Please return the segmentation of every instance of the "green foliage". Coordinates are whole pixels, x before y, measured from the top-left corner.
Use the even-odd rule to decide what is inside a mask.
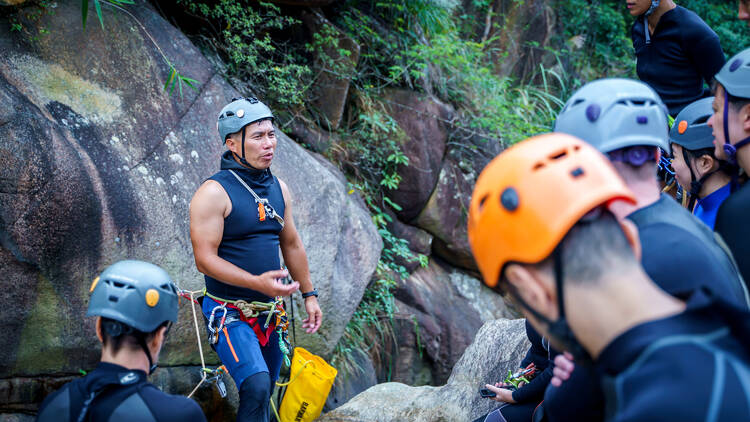
[[[747,48],[750,38],[750,30],[746,23],[737,19],[737,1],[713,0],[680,0],[679,4],[684,7],[693,11],[697,14],[716,32],[720,39],[722,47],[728,58]]]
[[[557,0],[556,5],[558,20],[562,28],[557,43],[563,43],[568,47],[564,51],[576,73],[581,73],[585,79],[594,79],[598,77],[635,77],[635,63],[630,32],[632,21],[622,0]]]
[[[102,29],[104,29],[104,23],[101,10],[101,4],[102,2],[110,4],[116,6],[121,7],[125,5],[131,5],[136,3],[132,0],[93,0],[94,5],[96,13]],[[82,25],[85,30],[89,9],[89,0],[81,0],[82,10]]]
[[[251,4],[229,0],[212,1],[184,0],[177,0],[178,4],[185,6],[189,12],[206,19],[211,25],[206,25],[207,32],[212,28],[222,28],[205,34],[211,39],[215,48],[220,51],[227,62],[229,74],[245,81],[255,90],[254,94],[269,101],[278,108],[286,109],[302,104],[307,94],[311,71],[297,50],[288,47],[285,43],[275,42],[271,35],[274,31],[279,32],[288,30],[299,23],[298,19],[282,14],[278,6],[264,1]]]
[[[630,16],[623,0],[558,0],[556,6],[561,29],[559,37],[569,46],[563,53],[576,72],[582,74],[586,80],[606,76],[635,77],[635,63],[630,32],[634,17]],[[750,30],[745,23],[737,19],[737,2],[722,0],[680,0],[675,3],[698,14],[718,35],[723,48],[728,57],[733,55],[745,48],[750,35]],[[580,48],[574,45],[577,43],[583,44]]]

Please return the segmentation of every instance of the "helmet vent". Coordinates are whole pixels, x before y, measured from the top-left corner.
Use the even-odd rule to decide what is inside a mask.
[[[582,167],[579,167],[571,171],[571,173],[570,173],[573,178],[577,178],[584,175],[585,173]]]
[[[548,157],[552,160],[557,160],[563,158],[567,155],[567,151],[564,150],[562,151],[551,155]]]
[[[111,294],[108,298],[109,301],[117,303],[119,299],[117,296],[112,295]]]
[[[230,111],[228,111],[225,113],[226,117],[229,117],[234,116],[234,112]]]
[[[741,58],[740,60],[739,58],[732,62],[729,68],[729,71],[732,72],[736,71],[741,66],[743,62]]]
[[[534,165],[533,170],[536,171],[541,169],[546,165],[542,162],[539,162]]]
[[[489,195],[486,195],[482,197],[479,202],[479,208],[480,212],[482,211],[486,202],[489,197]]]
[[[711,116],[705,115],[707,116],[702,116],[697,119],[692,123],[694,124],[702,124],[707,123],[707,122]]]

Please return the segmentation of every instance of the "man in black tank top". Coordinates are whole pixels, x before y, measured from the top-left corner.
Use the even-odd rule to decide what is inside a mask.
[[[171,324],[177,321],[178,305],[177,291],[167,273],[156,265],[140,261],[121,261],[111,266],[95,279],[91,287],[92,294],[87,315],[98,316],[96,327],[97,336],[103,344],[101,361],[96,368],[84,377],[65,384],[61,389],[49,395],[42,404],[37,418],[37,422],[77,422],[90,421],[113,422],[205,422],[206,419],[197,403],[185,397],[166,394],[145,379],[155,369],[161,347]]]
[[[221,160],[221,170],[204,182],[194,195],[190,205],[191,238],[197,269],[205,275],[206,294],[201,301],[212,346],[236,383],[241,394],[237,421],[267,421],[269,417],[269,399],[280,370],[285,347],[284,332],[244,315],[235,306],[236,301],[278,303],[277,299],[301,290],[308,316],[302,324],[308,333],[316,333],[323,319],[317,299],[318,293],[312,284],[305,250],[294,223],[290,192],[285,183],[271,174],[270,168],[277,143],[272,113],[266,105],[254,98],[239,98],[224,107],[217,118],[220,138],[228,147]],[[289,271],[281,269],[279,250]],[[287,285],[281,281],[289,274],[294,281]]]

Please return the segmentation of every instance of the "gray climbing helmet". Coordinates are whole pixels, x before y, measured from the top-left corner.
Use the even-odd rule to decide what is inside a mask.
[[[220,111],[218,118],[218,129],[222,142],[225,142],[228,135],[238,132],[248,125],[263,119],[275,119],[269,107],[254,97],[248,98],[235,98]]]
[[[737,54],[727,61],[720,71],[716,74],[715,78],[724,88],[732,96],[746,99],[750,99],[750,47]]]
[[[696,150],[714,147],[714,137],[712,132],[712,128],[708,126],[707,122],[713,114],[712,104],[715,97],[708,97],[696,101],[688,105],[678,114],[672,127],[669,133],[670,141],[688,150]]]
[[[158,266],[147,262],[132,260],[124,260],[107,267],[93,282],[90,290],[92,294],[88,309],[87,316],[101,316],[120,322],[141,332],[149,333],[155,330],[166,321],[176,322],[178,314],[178,297],[177,290],[167,272]]]
[[[657,146],[669,154],[670,150],[668,131],[667,109],[656,92],[643,82],[627,79],[608,78],[594,81],[585,85],[575,92],[567,102],[555,122],[554,131],[573,135],[589,143],[604,153],[634,146]]]

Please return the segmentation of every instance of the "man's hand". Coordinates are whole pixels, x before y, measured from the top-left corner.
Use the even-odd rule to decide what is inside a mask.
[[[516,403],[512,396],[512,391],[505,388],[500,388],[509,385],[504,383],[496,383],[495,385],[487,384],[484,386],[488,389],[496,393],[496,396],[491,398],[493,400],[502,403]]]
[[[567,352],[556,356],[554,360],[553,378],[550,381],[553,386],[560,387],[564,381],[568,380],[575,367],[573,360],[573,356]]]
[[[322,313],[317,300],[317,297],[313,296],[308,296],[310,297],[305,298],[305,306],[308,316],[309,317],[303,320],[303,327],[308,334],[314,333],[318,330],[321,324],[322,320]]]
[[[289,284],[283,284],[281,280],[289,275],[287,270],[272,270],[261,274],[256,278],[257,286],[255,289],[271,297],[282,296],[288,296],[290,295],[299,289],[299,283],[295,281]]]

